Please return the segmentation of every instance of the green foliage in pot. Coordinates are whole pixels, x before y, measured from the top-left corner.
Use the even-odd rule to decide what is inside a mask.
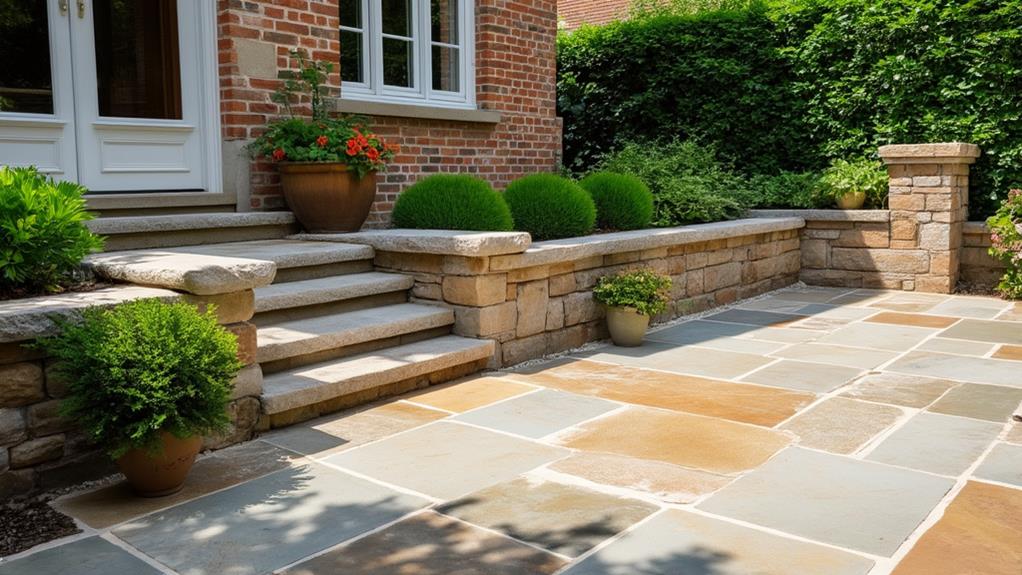
[[[509,184],[504,193],[504,198],[510,208],[516,229],[530,233],[534,241],[583,236],[592,232],[596,219],[596,207],[590,195],[573,181],[553,174],[535,174],[518,179]]]
[[[115,459],[135,447],[154,452],[159,448],[161,430],[182,438],[223,430],[229,421],[226,409],[232,390],[233,380],[242,366],[237,357],[236,337],[217,324],[215,310],[199,313],[194,306],[186,303],[164,303],[154,298],[126,303],[110,309],[92,308],[85,311],[79,321],[60,320],[61,335],[42,340],[39,345],[58,361],[55,368],[67,382],[68,394],[61,407],[62,414],[76,423]]]
[[[850,160],[835,160],[823,173],[819,181],[820,196],[830,202],[835,202],[840,198],[849,194],[864,193],[866,198],[865,208],[882,208],[886,201],[888,189],[888,174],[882,162],[865,158]]]
[[[649,226],[654,210],[652,194],[646,184],[635,175],[607,172],[596,172],[584,178],[579,183],[591,196],[597,208],[597,224],[600,229],[609,230],[631,230],[645,228]]]
[[[640,314],[652,317],[664,311],[669,297],[669,293],[672,283],[670,277],[659,274],[649,270],[638,270],[601,278],[593,291],[594,300],[611,307],[627,307],[636,309]]]
[[[1022,189],[1011,189],[996,214],[988,219],[987,224],[991,231],[992,244],[989,250],[990,255],[996,257],[1006,265],[1006,271],[997,287],[998,291],[1007,298],[1014,299],[1022,299]]]
[[[402,192],[395,204],[392,214],[393,223],[400,228],[483,231],[512,231],[513,225],[511,213],[503,197],[484,180],[466,174],[436,174],[423,179]]]
[[[78,184],[70,182],[55,182],[31,168],[0,167],[0,298],[10,295],[31,295],[44,291],[55,292],[70,283],[83,258],[91,252],[101,250],[103,240],[89,231],[83,223],[93,218],[87,210],[83,195],[88,191]]]

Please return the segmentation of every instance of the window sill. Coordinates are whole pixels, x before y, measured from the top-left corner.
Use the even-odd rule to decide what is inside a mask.
[[[488,110],[451,108],[422,105],[375,102],[347,99],[334,99],[334,110],[342,113],[372,116],[383,116],[478,123],[495,124],[501,122],[502,116],[500,112]]]

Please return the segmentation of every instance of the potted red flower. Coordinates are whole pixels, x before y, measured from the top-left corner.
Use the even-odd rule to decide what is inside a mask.
[[[330,117],[324,107],[324,83],[333,66],[327,62],[308,62],[300,52],[291,52],[299,63],[299,70],[289,78],[275,95],[273,100],[285,106],[287,117],[270,123],[267,130],[249,146],[254,154],[265,157],[277,165],[286,202],[304,228],[310,232],[356,232],[367,218],[375,197],[377,172],[385,170],[388,162],[393,159],[396,149],[365,128],[365,121],[357,117]],[[296,116],[292,102],[300,101],[302,94],[307,94],[312,108],[312,119]]]

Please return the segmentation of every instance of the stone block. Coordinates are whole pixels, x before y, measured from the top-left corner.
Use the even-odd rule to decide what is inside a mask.
[[[729,288],[720,289],[713,293],[714,299],[716,305],[726,305],[737,301],[738,297],[738,287],[727,287]]]
[[[604,266],[611,266],[618,265],[640,261],[642,257],[642,252],[635,251],[631,252],[608,254],[604,257]]]
[[[514,283],[508,283],[506,289],[506,301],[512,301],[517,299],[518,288],[518,284]]]
[[[473,307],[454,306],[455,318],[454,333],[467,337],[485,337],[514,331],[517,320],[517,303],[512,301],[496,305],[479,308]]]
[[[22,362],[0,366],[0,407],[15,407],[27,405],[41,400],[45,398],[43,371],[41,366],[34,362]]]
[[[12,469],[20,469],[37,465],[41,463],[58,459],[63,456],[65,439],[63,434],[57,434],[26,441],[10,448],[10,465]]]
[[[482,307],[504,302],[506,298],[507,274],[489,274],[478,276],[447,276],[443,278],[442,288],[444,300],[450,303],[456,304]]]
[[[472,257],[448,255],[443,257],[442,268],[442,272],[446,274],[463,275],[472,275],[481,274],[487,272],[489,260],[487,257]]]
[[[45,366],[44,373],[46,396],[53,398],[62,398],[67,396],[67,377],[60,373],[57,362],[53,361],[48,361]]]
[[[258,344],[257,341],[257,331],[255,325],[247,322],[237,322],[239,323],[228,324],[222,327],[236,336],[238,348],[238,358],[245,366],[256,362]]]
[[[560,329],[547,334],[547,339],[545,351],[546,354],[554,354],[580,347],[589,341],[589,330],[586,325],[581,324],[564,329]]]
[[[27,411],[29,428],[34,437],[38,437],[63,432],[70,429],[74,426],[74,422],[60,416],[60,408],[61,400],[50,400],[30,406]]]
[[[27,469],[22,470],[10,470],[0,474],[0,500],[8,500],[16,496],[25,494],[33,490],[35,486],[33,470]]]
[[[833,248],[831,252],[831,267],[841,270],[915,273],[926,273],[929,269],[929,256],[926,251],[918,250],[872,249],[844,248]]]
[[[4,342],[0,344],[0,364],[5,364],[22,362],[39,360],[45,358],[46,354],[43,350],[35,349],[26,346],[27,342]]]
[[[245,397],[231,402],[227,409],[230,420],[229,427],[225,432],[209,437],[204,438],[204,449],[219,449],[251,439],[255,431],[260,415],[260,401],[254,397]]]
[[[914,176],[912,179],[912,187],[935,187],[943,185],[942,178],[939,176],[934,175],[932,176]]]
[[[695,270],[686,272],[684,283],[687,296],[696,296],[702,294],[706,291],[704,288],[704,270],[702,269]]]
[[[524,268],[508,270],[507,275],[507,281],[510,283],[516,283],[544,279],[550,276],[548,265],[541,265]]]
[[[555,275],[550,277],[548,290],[550,296],[561,296],[576,291],[576,281],[574,273],[564,273],[566,274]]]
[[[254,397],[258,397],[262,394],[263,376],[261,367],[257,364],[254,364],[243,367],[234,380],[231,399],[237,399],[250,396]]]
[[[546,312],[549,299],[548,283],[545,279],[518,284],[517,295],[517,307],[518,319],[516,329],[516,337],[521,338],[545,331],[546,327]]]
[[[424,253],[403,253],[387,251],[375,251],[374,263],[377,267],[390,269],[438,274],[443,273],[444,255]]]
[[[802,266],[806,268],[825,269],[828,267],[829,244],[826,240],[806,239],[802,241],[801,252]]]
[[[571,326],[577,324],[591,321],[602,318],[605,313],[603,307],[594,300],[591,292],[586,291],[569,294],[563,298],[564,306],[564,322],[566,326]]]
[[[416,282],[412,288],[412,296],[419,299],[438,301],[443,299],[441,285],[436,283],[424,283]]]
[[[715,291],[723,288],[737,285],[741,283],[741,263],[733,262],[706,267],[703,271],[704,273],[704,290],[707,292]]]
[[[952,195],[936,194],[927,194],[925,197],[925,209],[929,211],[947,211],[951,210],[953,205]]]
[[[925,249],[942,251],[949,250],[953,245],[951,237],[951,226],[942,223],[932,222],[919,227],[919,246]]]
[[[23,441],[27,436],[27,428],[25,415],[23,409],[11,408],[0,408],[0,446],[11,445]]]
[[[889,224],[885,222],[883,223],[858,223],[854,229],[842,231],[839,238],[831,244],[836,247],[854,247],[877,248],[889,248],[890,234]]]
[[[953,293],[954,285],[952,278],[945,276],[920,276],[915,279],[915,290],[923,292],[946,294]]]
[[[925,210],[926,196],[917,194],[891,194],[888,199],[890,210],[917,211]]]
[[[641,253],[640,260],[646,260],[664,258],[668,257],[668,251],[669,251],[667,247],[658,247],[660,248],[655,248],[644,250]]]
[[[696,253],[687,254],[685,263],[686,269],[691,270],[700,269],[706,267],[708,259],[706,252],[698,252]]]
[[[891,238],[897,240],[910,240],[914,241],[916,238],[918,223],[914,221],[906,219],[896,219],[891,222]]]
[[[806,229],[804,232],[804,237],[808,239],[835,239],[841,236],[841,230],[823,229]]]
[[[547,304],[546,321],[545,329],[548,331],[561,329],[564,325],[564,306],[563,299],[559,298],[555,299],[550,299]]]
[[[208,306],[215,306],[218,323],[227,324],[248,321],[254,315],[254,290],[243,290],[241,291],[210,295],[204,295],[182,294],[182,300],[196,305],[200,312],[204,312]]]
[[[673,276],[681,274],[686,271],[686,258],[682,256],[671,256],[667,258],[668,274]]]
[[[603,266],[603,256],[597,255],[574,261],[573,268],[575,271],[586,270]]]
[[[733,258],[733,250],[729,249],[724,249],[722,250],[718,250],[712,251],[707,254],[707,266],[713,266],[729,262],[731,262]],[[772,243],[766,245],[772,246],[776,251],[777,247],[777,244],[772,242]]]
[[[505,366],[515,365],[530,360],[540,358],[545,354],[547,337],[546,334],[538,334],[525,338],[512,340],[502,344],[503,364]]]

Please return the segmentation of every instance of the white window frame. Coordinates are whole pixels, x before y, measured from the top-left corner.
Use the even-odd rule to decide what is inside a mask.
[[[340,30],[361,33],[363,82],[342,82],[342,99],[437,107],[475,109],[475,76],[474,53],[475,42],[474,0],[459,0],[458,12],[459,92],[433,90],[432,85],[432,48],[434,44],[445,47],[453,45],[433,41],[431,37],[430,0],[412,0],[413,34],[413,88],[383,85],[383,61],[382,0],[359,0],[361,4],[363,28],[359,29],[341,25]],[[342,42],[341,50],[346,49]]]

